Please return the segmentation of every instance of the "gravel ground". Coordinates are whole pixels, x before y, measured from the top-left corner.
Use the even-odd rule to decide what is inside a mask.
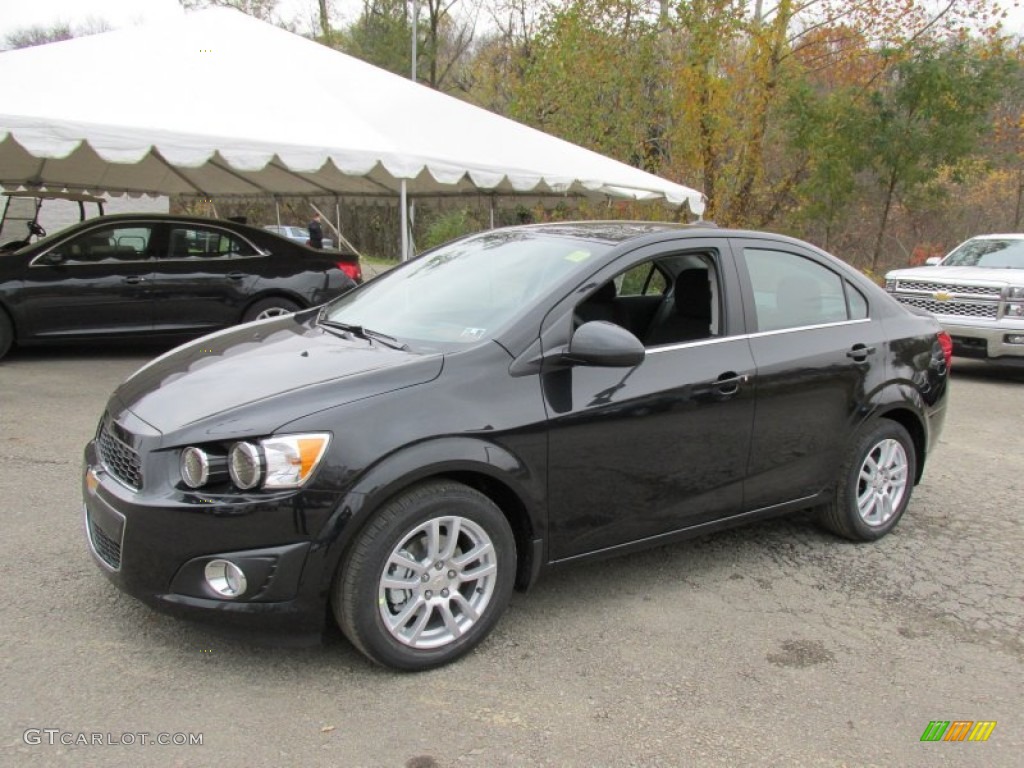
[[[897,532],[874,545],[854,545],[826,535],[804,517],[773,521],[615,560],[551,573],[528,595],[517,595],[497,630],[474,654],[450,667],[413,676],[372,667],[335,633],[316,648],[280,648],[223,639],[203,628],[158,615],[115,590],[90,561],[81,529],[79,478],[81,454],[112,388],[158,349],[17,352],[0,363],[0,483],[7,555],[0,563],[0,766],[395,766],[401,768],[542,766],[1020,766],[1023,745],[1024,636],[1021,426],[1024,413],[1024,370],[957,361],[947,428]],[[986,743],[920,743],[931,720],[987,720],[999,723]],[[150,745],[159,733],[201,735],[203,745]]]

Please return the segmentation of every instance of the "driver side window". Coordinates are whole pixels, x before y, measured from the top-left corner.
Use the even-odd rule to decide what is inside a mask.
[[[609,322],[622,326],[639,338],[648,348],[694,341],[719,335],[718,284],[714,258],[707,253],[684,253],[649,261],[636,265],[601,285],[576,307],[575,324],[597,320]]]
[[[123,261],[141,261],[147,258],[152,229],[145,226],[133,226],[129,227],[103,227],[90,230],[52,249],[49,253],[62,258],[67,264],[84,264],[107,263]]]

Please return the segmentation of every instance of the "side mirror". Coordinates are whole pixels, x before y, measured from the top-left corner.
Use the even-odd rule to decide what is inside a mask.
[[[935,266],[939,265],[942,260],[942,257],[934,256],[926,259],[925,265],[930,266]]]
[[[645,349],[641,341],[634,335],[620,326],[604,321],[591,321],[583,324],[576,330],[563,357],[566,362],[582,365],[610,367],[633,367],[641,363],[645,357]]]

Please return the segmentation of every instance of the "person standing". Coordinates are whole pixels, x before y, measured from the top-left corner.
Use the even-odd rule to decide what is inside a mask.
[[[321,217],[319,213],[315,213],[308,226],[309,240],[309,245],[314,248],[319,249],[323,249],[323,233],[321,223]]]

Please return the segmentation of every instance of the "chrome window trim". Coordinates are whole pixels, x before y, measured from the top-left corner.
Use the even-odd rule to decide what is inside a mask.
[[[102,264],[130,264],[185,263],[201,260],[205,261],[220,260],[225,257],[200,257],[174,258],[148,257],[143,259],[88,262],[65,262],[58,266],[69,267],[95,266]],[[233,256],[231,260],[240,259],[265,258],[270,254],[245,236],[228,228],[215,224],[211,225],[205,224],[193,225],[203,227],[231,235],[245,242],[254,250],[254,254]],[[52,267],[57,265],[37,263],[56,248],[65,245],[71,240],[95,231],[103,226],[113,226],[108,223],[97,220],[95,227],[81,231],[74,235],[56,242],[31,260],[28,267]],[[141,219],[131,224],[124,222],[124,226],[149,226],[154,227],[158,224],[169,224],[169,231],[175,227],[189,227],[185,222],[157,221]]]
[[[833,328],[838,326],[864,324],[872,322],[872,319],[869,317],[860,319],[839,321],[780,329],[775,329],[768,331],[760,331],[748,334],[748,338],[755,338],[767,336],[785,334],[808,330],[813,330],[825,328]]]
[[[713,345],[729,341],[741,340],[748,337],[745,335],[731,335],[729,336],[712,337],[683,342],[679,342],[661,345],[654,347],[646,348],[646,354],[650,355],[659,353],[680,350],[679,349]]]
[[[740,334],[718,337],[714,337],[663,345],[646,349],[646,354],[651,355],[686,348],[711,345],[736,340],[753,339],[768,336],[779,335],[808,330],[813,330],[825,328],[833,328],[838,326],[863,324],[872,322],[871,318],[855,319],[805,326],[767,331],[763,331],[747,334]]]

